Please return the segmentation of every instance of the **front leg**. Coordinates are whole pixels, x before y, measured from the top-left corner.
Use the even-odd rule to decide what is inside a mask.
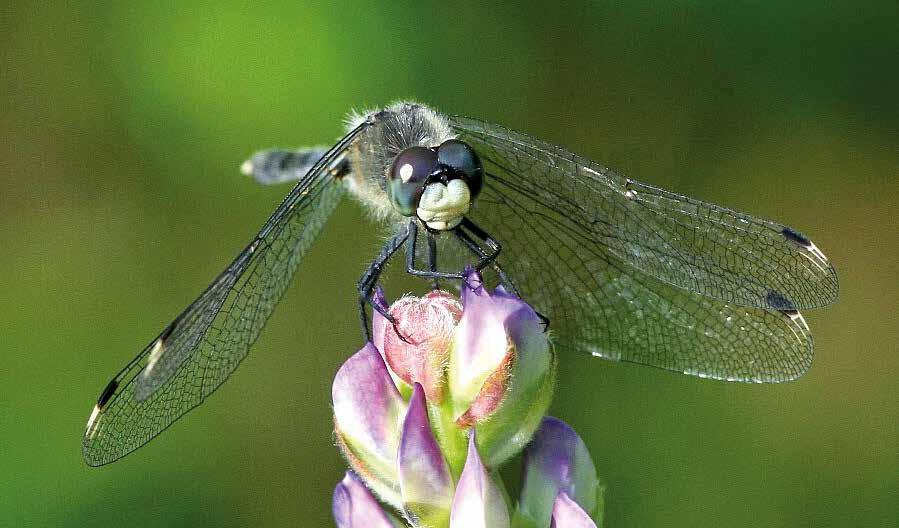
[[[491,252],[487,253],[482,250],[460,229],[456,229],[457,235],[471,248],[471,244],[476,247],[475,253],[479,255],[479,261],[476,267],[479,272],[487,266],[493,264],[501,252],[502,248],[501,244],[479,226],[466,217],[461,221],[460,226],[466,229],[480,239],[490,248]]]
[[[440,279],[451,279],[460,280],[464,278],[463,272],[455,273],[441,272],[436,270],[436,242],[433,246],[429,238],[429,270],[423,270],[416,269],[416,241],[418,233],[418,221],[413,219],[409,222],[408,229],[409,236],[407,241],[406,252],[406,272],[414,276],[428,278],[433,280]]]
[[[523,298],[512,281],[506,274],[496,259],[503,248],[501,244],[485,231],[473,222],[465,218],[461,224],[454,231],[456,235],[467,248],[479,258],[478,271],[489,265],[494,269],[499,276],[501,282],[511,293],[520,298]],[[481,240],[492,250],[492,254],[486,252],[461,228],[464,227]],[[535,310],[536,315],[540,318],[544,328],[544,332],[548,331],[550,322],[548,318],[539,312]]]
[[[473,254],[479,258],[478,264],[474,267],[480,272],[486,266],[491,266],[498,275],[502,284],[513,294],[520,297],[517,289],[496,260],[499,252],[495,250],[493,253],[489,254],[482,249],[468,234],[458,227],[454,232],[456,236]]]
[[[435,235],[431,230],[427,230],[428,256],[428,269],[432,272],[437,272],[437,243]],[[432,280],[432,289],[436,290],[440,289],[439,279],[435,277]]]
[[[374,301],[373,294],[376,285],[383,271],[384,266],[409,237],[409,231],[404,231],[388,239],[376,258],[362,276],[357,283],[357,291],[359,295],[360,309],[360,317],[364,335],[367,341],[371,341],[371,331],[366,306],[370,305],[396,328],[396,320],[389,313],[386,307]]]

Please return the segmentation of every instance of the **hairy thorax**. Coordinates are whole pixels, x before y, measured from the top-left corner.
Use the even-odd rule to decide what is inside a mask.
[[[347,129],[352,130],[367,120],[373,124],[351,148],[348,154],[351,172],[344,178],[349,191],[366,206],[369,212],[378,220],[400,223],[405,218],[393,208],[386,194],[387,174],[394,158],[406,148],[416,146],[435,147],[454,136],[446,118],[439,113],[427,107],[413,102],[401,101],[382,109],[360,112],[352,112],[347,119]]]

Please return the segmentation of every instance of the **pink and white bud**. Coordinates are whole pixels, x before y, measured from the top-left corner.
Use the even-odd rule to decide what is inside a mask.
[[[398,328],[402,336],[398,335],[389,321],[376,311],[373,320],[373,339],[375,344],[384,355],[386,362],[395,376],[401,380],[400,389],[420,382],[430,403],[439,403],[443,400],[445,381],[444,370],[454,330],[462,315],[462,305],[449,293],[437,289],[420,298],[408,296],[401,298],[390,307],[390,314],[396,319]],[[383,298],[379,290],[376,294],[376,302]]]
[[[368,344],[341,365],[332,386],[332,398],[334,410],[335,430],[338,444],[352,468],[382,500],[399,507],[401,499],[396,458],[402,424],[406,413],[406,403],[395,386],[380,354],[372,344]]]

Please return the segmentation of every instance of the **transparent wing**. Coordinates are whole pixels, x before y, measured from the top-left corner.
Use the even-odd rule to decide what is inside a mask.
[[[500,261],[526,299],[550,318],[557,344],[606,358],[639,363],[699,376],[738,381],[777,382],[800,377],[809,367],[813,356],[812,337],[796,306],[819,306],[835,299],[837,287],[834,271],[808,240],[789,228],[630,181],[563,150],[496,126],[465,118],[451,118],[460,138],[470,143],[482,158],[487,175],[484,191],[468,216],[504,244]]]
[[[492,162],[487,171],[505,178],[510,189],[527,194],[567,218],[567,223],[601,246],[604,253],[667,283],[731,303],[770,309],[806,309],[820,307],[834,302],[839,291],[836,273],[822,252],[804,235],[786,226],[666,191],[628,179],[604,167],[559,148],[502,127],[466,118],[453,118],[454,125],[465,139],[476,144]]]
[[[264,225],[257,236],[190,306],[180,315],[106,386],[89,419],[82,446],[84,459],[90,465],[102,465],[116,460],[145,444],[180,417],[199,404],[226,380],[246,355],[287,287],[300,261],[343,195],[344,189],[333,177],[343,163],[346,149],[367,125],[363,124],[351,132],[323,156],[298,183]]]

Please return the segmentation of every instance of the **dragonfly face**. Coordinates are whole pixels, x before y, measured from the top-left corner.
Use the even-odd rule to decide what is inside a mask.
[[[387,193],[392,205],[397,212],[406,217],[417,216],[430,230],[443,231],[454,228],[459,225],[480,191],[483,183],[483,169],[480,161],[473,149],[464,142],[454,139],[449,139],[438,146],[429,148],[418,146],[408,147],[396,155],[387,173]]]
[[[780,382],[798,378],[809,368],[813,355],[811,334],[799,310],[821,307],[836,300],[839,285],[834,269],[812,240],[793,228],[639,183],[596,163],[526,135],[478,120],[444,115],[422,105],[400,102],[383,110],[351,116],[347,134],[332,147],[257,153],[241,169],[262,183],[297,182],[257,235],[206,289],[106,385],[91,414],[83,442],[84,459],[93,466],[109,463],[140,447],[201,402],[228,378],[252,346],[307,250],[347,190],[395,232],[357,283],[364,310],[386,261],[405,248],[408,273],[435,281],[461,278],[461,269],[448,269],[445,253],[437,254],[437,238],[455,246],[472,266],[495,271],[499,281],[552,320],[557,350],[647,365],[696,376],[744,382]],[[418,270],[415,261],[418,240],[427,241],[427,266]]]

